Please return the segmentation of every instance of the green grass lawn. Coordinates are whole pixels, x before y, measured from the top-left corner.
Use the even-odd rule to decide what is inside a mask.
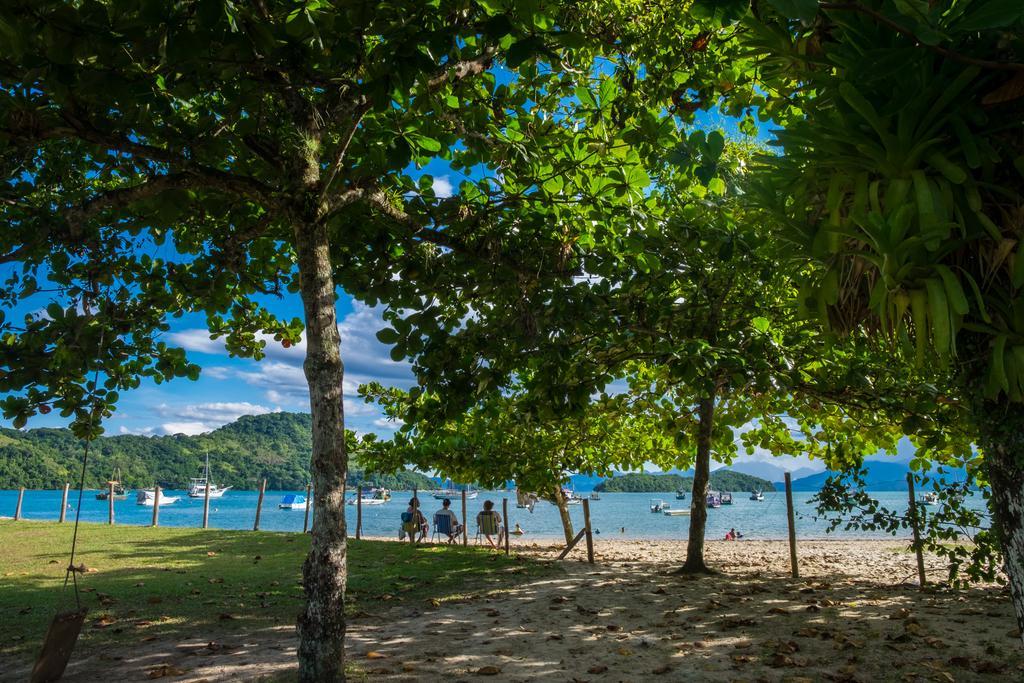
[[[310,542],[305,534],[98,525],[85,523],[80,527],[76,563],[84,563],[90,571],[79,578],[83,603],[90,611],[78,647],[119,641],[134,643],[149,637],[181,637],[247,631],[263,627],[293,624],[302,604],[301,566]],[[414,548],[406,543],[350,540],[348,594],[349,613],[373,612],[396,603],[416,604],[449,600],[510,586],[557,569],[550,565],[502,555],[472,546],[423,546]],[[62,589],[72,532],[72,524],[0,520],[0,661],[21,661],[34,656],[55,610],[74,607],[74,592]]]

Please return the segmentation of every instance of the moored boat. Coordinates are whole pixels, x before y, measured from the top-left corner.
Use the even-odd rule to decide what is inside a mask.
[[[368,491],[363,493],[361,499],[357,496],[353,496],[346,501],[348,505],[355,505],[360,504],[364,506],[369,505],[382,505],[388,502],[391,497],[390,491],[382,487],[380,488],[373,488]]]
[[[298,509],[303,510],[309,507],[309,502],[303,495],[295,494],[289,494],[284,496],[278,506],[279,509],[292,510]]]
[[[96,494],[96,500],[106,500],[110,497],[111,487],[113,492],[113,500],[123,500],[127,498],[127,492],[125,487],[121,481],[121,473],[120,468],[117,468],[112,477],[107,483],[107,487]]]
[[[750,500],[755,501],[764,501],[765,499],[764,495],[762,491],[756,491],[751,493]]]
[[[710,508],[717,508],[721,507],[722,503],[721,496],[718,492],[713,491],[709,491],[706,498],[706,506]]]
[[[136,501],[137,505],[154,506],[156,500],[155,491],[151,489],[142,489],[137,492]],[[178,501],[180,497],[174,496],[167,496],[161,490],[160,499],[160,506],[172,504]]]
[[[666,509],[662,511],[665,516],[683,516],[691,514],[689,508],[679,508],[677,509]]]
[[[650,499],[649,504],[650,512],[655,513],[661,513],[666,510],[667,510],[669,506],[665,504],[663,500],[659,499]]]
[[[722,492],[720,495],[720,501],[722,505],[733,505],[733,497],[731,492]]]
[[[933,492],[926,492],[922,495],[921,500],[922,504],[930,506],[939,505],[940,501],[939,496],[937,492],[931,491]]]
[[[209,490],[209,498],[221,498],[232,486],[221,487],[213,483],[210,479],[209,456],[207,452],[203,476],[190,479],[190,484],[187,491],[187,495],[191,498],[205,498],[207,494],[207,487]]]
[[[682,490],[677,490],[675,497],[678,500],[685,500],[687,495],[686,491]]]

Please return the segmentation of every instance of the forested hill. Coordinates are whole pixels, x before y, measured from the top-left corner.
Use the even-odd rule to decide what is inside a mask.
[[[682,490],[689,492],[692,488],[693,479],[676,474],[631,473],[618,476],[601,482],[594,490],[606,492],[644,492],[661,493]],[[719,469],[710,473],[710,488],[721,491],[774,491],[775,487],[770,481],[750,475],[723,469]]]
[[[243,416],[235,422],[208,433],[194,436],[176,435],[151,437],[131,435],[100,437],[91,446],[86,481],[87,488],[98,488],[106,482],[116,468],[120,468],[122,481],[131,488],[160,484],[178,487],[201,474],[205,455],[209,453],[213,480],[218,484],[244,488],[256,488],[260,479],[267,478],[270,489],[301,489],[308,483],[311,446],[311,416],[304,413],[272,413],[258,416]],[[27,431],[0,429],[0,488],[57,488],[68,482],[77,483],[82,460],[82,443],[67,429],[35,429]],[[399,489],[434,487],[428,478],[420,473],[406,472],[393,476],[370,476],[367,482]],[[362,471],[351,469],[349,484],[362,483]],[[360,445],[351,432],[348,441],[352,452]]]

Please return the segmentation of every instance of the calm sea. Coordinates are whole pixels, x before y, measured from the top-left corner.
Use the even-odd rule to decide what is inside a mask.
[[[688,536],[688,516],[670,517],[649,512],[651,499],[660,498],[673,507],[689,507],[689,500],[676,501],[673,494],[607,493],[590,503],[592,523],[596,533],[615,537],[657,539],[683,539]],[[708,511],[707,535],[708,539],[721,539],[731,527],[752,539],[781,539],[787,536],[785,493],[766,493],[764,502],[750,501],[747,494],[735,493],[735,504]],[[511,526],[518,522],[525,533],[522,540],[560,538],[562,534],[557,509],[549,503],[539,502],[532,513],[515,507],[515,494],[501,491],[481,491],[478,498],[467,503],[470,518],[474,519],[486,499],[492,500],[500,512],[503,497],[508,499]],[[210,526],[225,529],[252,529],[258,495],[255,491],[230,490],[222,498],[210,500]],[[409,492],[395,492],[392,500],[381,506],[363,506],[363,533],[372,536],[397,536],[400,513],[404,511],[411,496]],[[261,529],[275,531],[302,531],[304,510],[280,510],[277,505],[285,494],[305,492],[266,491],[261,518]],[[202,522],[203,500],[187,498],[184,491],[167,490],[162,495],[180,496],[178,502],[160,507],[160,524],[164,526],[199,527]],[[22,510],[23,518],[33,520],[57,520],[62,492],[54,490],[30,490],[25,492]],[[797,531],[800,538],[826,538],[827,521],[814,519],[813,493],[794,492]],[[136,505],[134,492],[130,492],[127,500],[115,501],[115,520],[117,524],[149,525],[153,508]],[[108,502],[96,499],[96,491],[85,491],[81,515],[82,521],[107,522]],[[907,506],[906,492],[878,492],[873,495],[886,507],[903,511]],[[0,494],[0,517],[12,517],[15,511],[18,491],[2,490]],[[441,503],[421,491],[422,508],[429,519]],[[839,528],[832,536],[866,538],[887,536]],[[349,533],[354,536],[356,507],[346,506]],[[576,529],[582,526],[582,505],[570,507]],[[77,492],[72,490],[69,496],[68,520],[73,521]],[[972,508],[983,509],[984,502],[980,494],[973,494],[967,501]],[[461,518],[460,501],[455,499],[452,507]]]

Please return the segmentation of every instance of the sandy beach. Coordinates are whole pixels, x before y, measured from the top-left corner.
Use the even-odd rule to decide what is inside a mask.
[[[708,542],[707,557],[719,574],[694,578],[674,574],[684,555],[685,543],[609,539],[595,541],[597,564],[589,565],[578,548],[552,575],[509,590],[429,604],[406,603],[399,595],[372,614],[358,614],[349,622],[348,651],[351,662],[371,680],[406,681],[533,681],[633,681],[651,678],[673,681],[1007,681],[1024,680],[1024,657],[1007,591],[994,585],[958,591],[918,587],[914,556],[903,541],[806,541],[799,545],[801,579],[790,578],[788,544],[780,541]],[[145,679],[156,661],[178,672],[167,680],[290,680],[296,644],[293,628],[240,635],[237,643],[212,644],[199,633],[192,642],[152,642],[117,656],[101,653],[73,663],[66,680],[89,681],[103,678]],[[557,555],[558,545],[519,543],[513,549],[524,556],[549,559]],[[939,581],[946,575],[937,558],[927,558],[928,573]]]

